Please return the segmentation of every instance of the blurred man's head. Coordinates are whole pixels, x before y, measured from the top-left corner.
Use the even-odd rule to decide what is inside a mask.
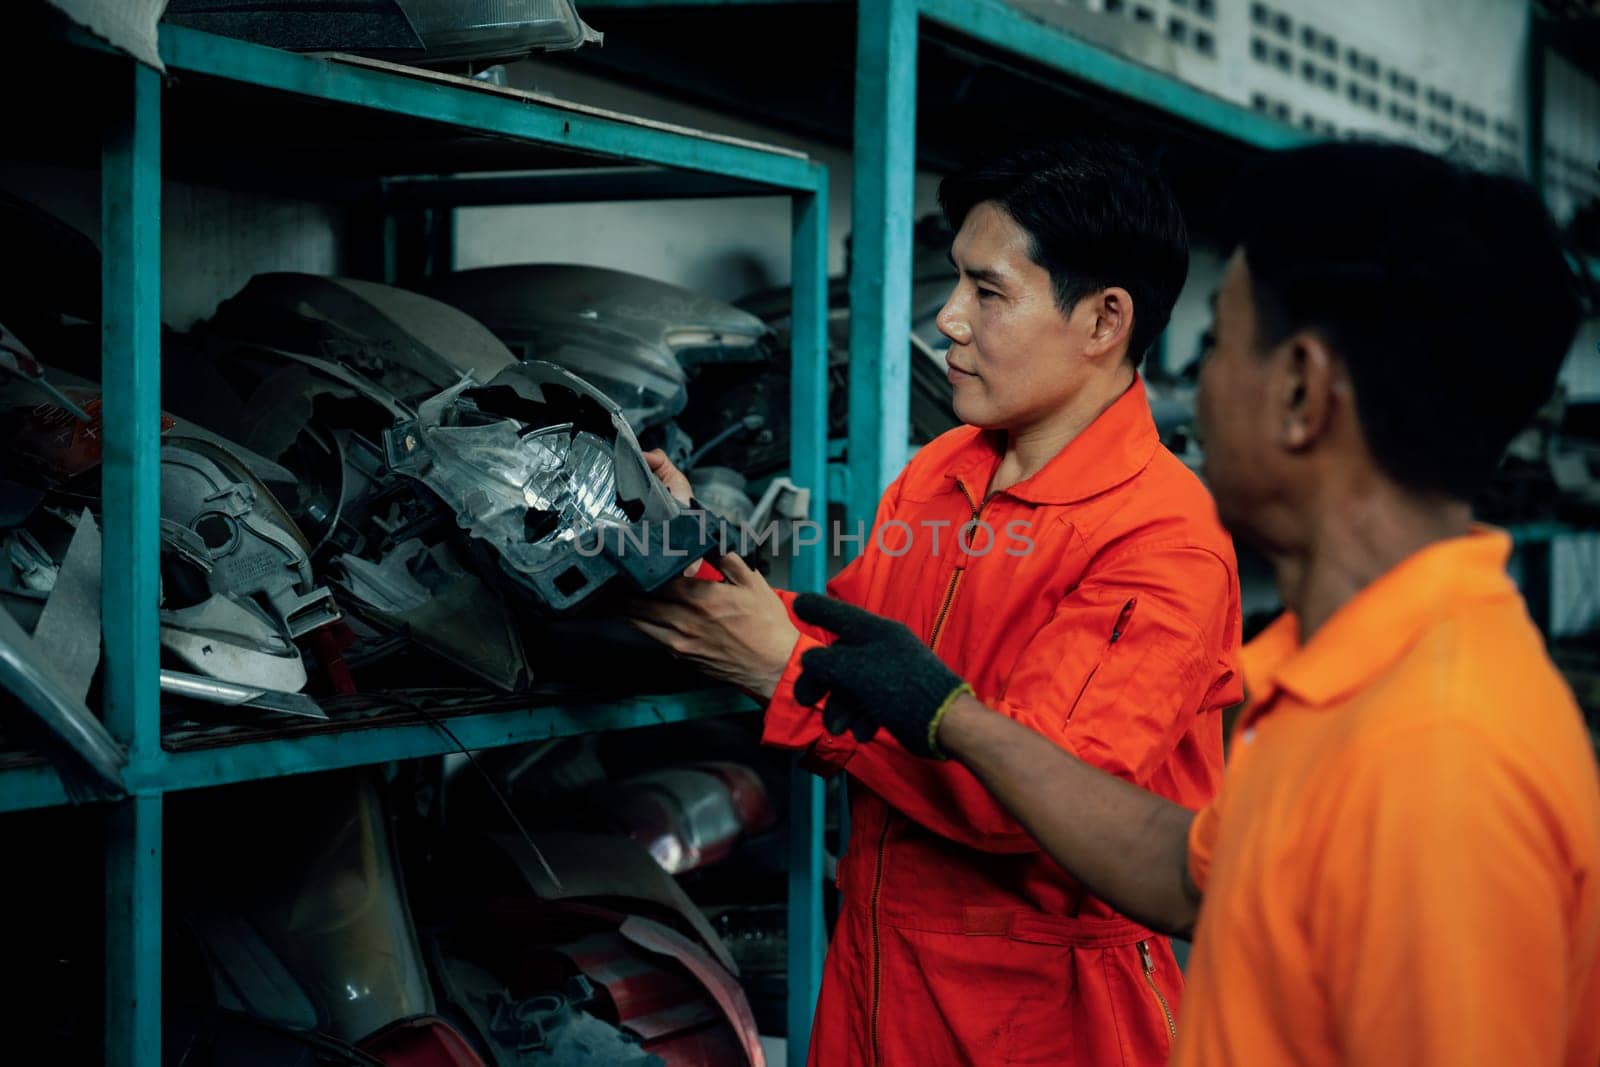
[[[1476,172],[1408,147],[1349,143],[1319,145],[1270,155],[1240,182],[1231,203],[1234,251],[1217,294],[1213,337],[1202,368],[1198,418],[1206,455],[1205,473],[1225,522],[1270,547],[1303,536],[1308,513],[1333,490],[1379,479],[1418,501],[1461,504],[1476,495],[1491,478],[1508,443],[1550,395],[1580,317],[1577,289],[1553,222],[1532,188],[1520,180]]]
[[[950,254],[961,275],[937,322],[952,344],[949,355],[956,413],[966,422],[988,428],[1019,429],[1048,418],[1094,383],[1126,382],[1165,327],[1187,270],[1188,248],[1184,221],[1166,181],[1122,147],[1095,140],[1076,140],[1014,152],[944,180],[938,193],[946,217],[957,234]]]

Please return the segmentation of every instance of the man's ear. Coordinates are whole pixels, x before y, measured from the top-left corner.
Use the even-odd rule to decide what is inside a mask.
[[[1089,338],[1084,350],[1091,358],[1125,350],[1130,340],[1134,319],[1134,307],[1131,295],[1125,288],[1112,286],[1091,295],[1083,301],[1093,312]]]
[[[1279,377],[1277,394],[1280,413],[1280,440],[1289,451],[1302,452],[1310,449],[1329,433],[1335,415],[1342,371],[1339,362],[1323,338],[1313,332],[1299,332],[1284,341],[1282,360],[1283,372]]]

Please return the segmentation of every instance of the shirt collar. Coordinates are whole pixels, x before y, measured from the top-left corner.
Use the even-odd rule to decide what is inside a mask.
[[[1129,480],[1149,464],[1160,442],[1142,378],[1137,375],[1128,389],[1037,473],[1003,491],[1013,497],[1034,504],[1071,504],[1099,495]],[[947,469],[951,478],[961,480],[974,495],[982,495],[1003,452],[999,435],[975,430],[969,445]]]
[[[1432,625],[1470,605],[1518,595],[1506,569],[1512,542],[1505,532],[1477,525],[1466,535],[1434,542],[1411,555],[1344,603],[1304,646],[1300,643],[1298,618],[1286,611],[1250,643],[1244,654],[1248,684],[1260,687],[1250,695],[1252,719],[1280,689],[1313,707],[1329,707],[1365,687],[1406,652]]]

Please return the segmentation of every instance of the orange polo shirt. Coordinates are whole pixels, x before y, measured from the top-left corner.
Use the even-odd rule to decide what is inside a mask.
[[[1190,872],[1204,893],[1173,1062],[1180,1067],[1302,1065],[1593,1067],[1600,1062],[1600,785],[1592,743],[1569,691],[1549,660],[1505,567],[1511,544],[1503,533],[1483,529],[1420,550],[1361,592],[1301,646],[1297,620],[1287,615],[1262,633],[1246,658],[1253,701],[1238,723],[1223,791],[1194,821],[1190,836]]]

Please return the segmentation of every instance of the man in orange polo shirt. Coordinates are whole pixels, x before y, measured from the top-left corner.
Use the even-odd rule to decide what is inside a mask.
[[[868,737],[880,723],[901,740],[961,760],[1065,868],[1102,899],[1154,929],[1194,934],[1195,946],[1173,1062],[1185,1065],[1558,1065],[1592,1067],[1600,1060],[1600,785],[1590,736],[1505,570],[1510,539],[1472,523],[1468,502],[1490,477],[1506,444],[1548,395],[1576,327],[1579,306],[1553,223],[1531,189],[1514,179],[1473,173],[1409,148],[1342,143],[1270,156],[1236,198],[1237,240],[1218,295],[1198,407],[1209,479],[1224,521],[1270,555],[1288,611],[1250,646],[1250,694],[1219,799],[1197,814],[1106,775],[986,708],[902,626],[824,597],[799,597],[796,615],[838,635],[832,646],[806,653],[796,697],[814,702],[827,695],[826,721]]]

